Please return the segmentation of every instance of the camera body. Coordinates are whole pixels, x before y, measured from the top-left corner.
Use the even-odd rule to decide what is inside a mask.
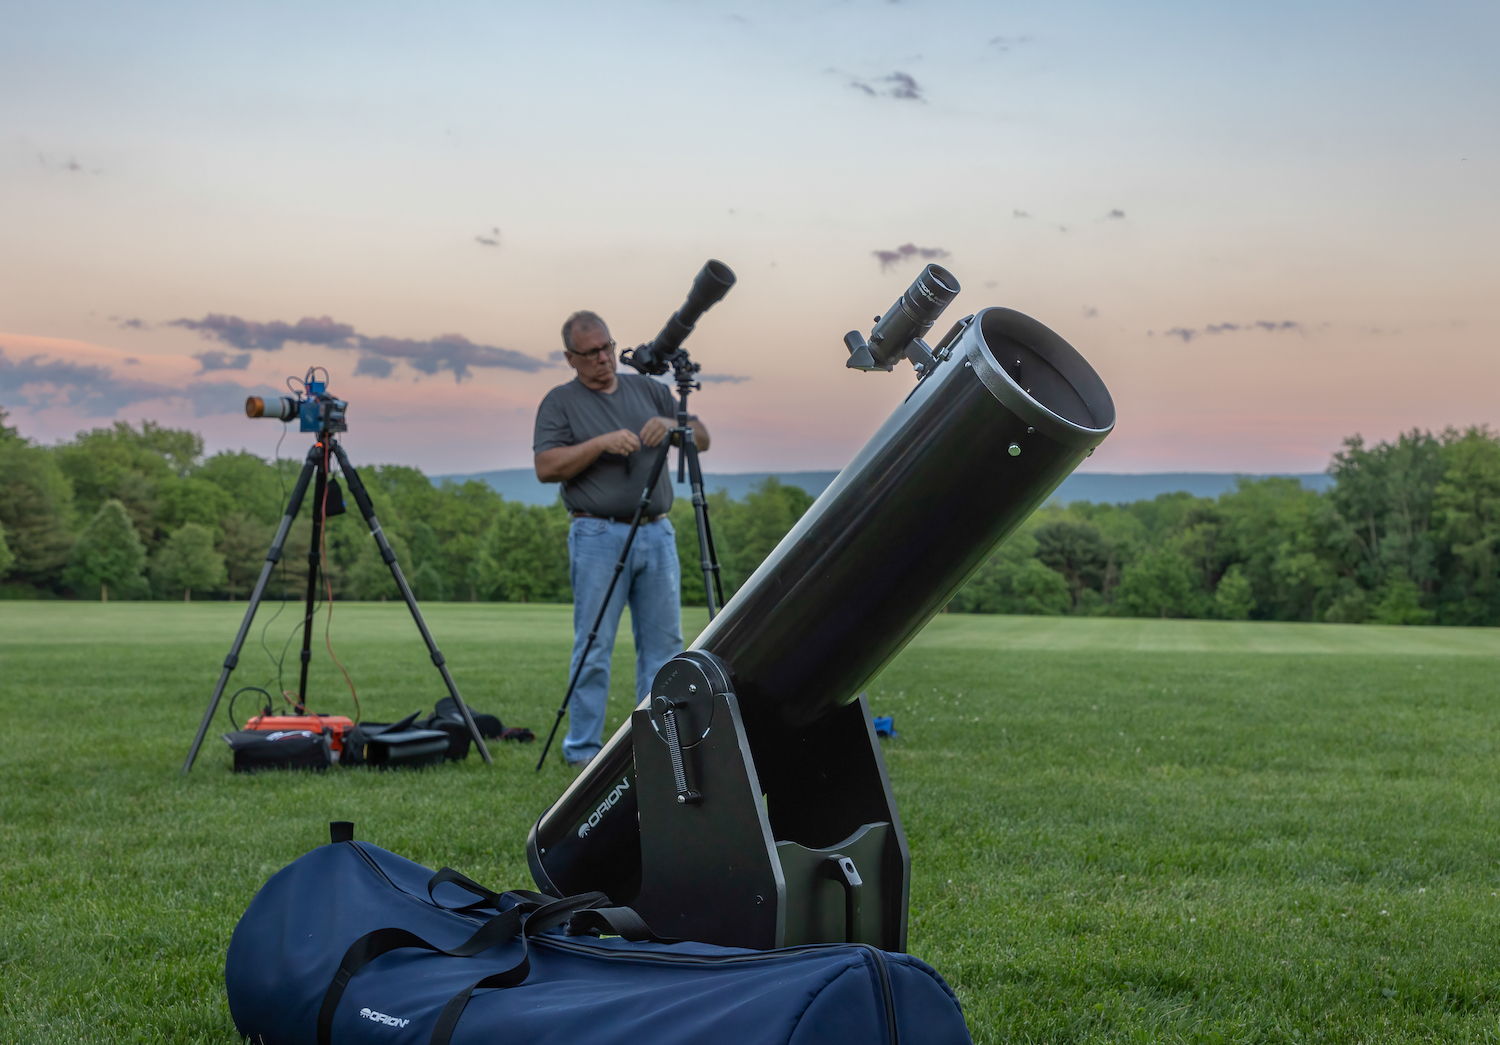
[[[327,380],[314,380],[310,370],[298,394],[294,396],[282,396],[269,401],[259,397],[248,397],[246,403],[246,415],[251,418],[270,417],[286,422],[298,419],[300,431],[310,433],[347,431],[346,410],[348,403],[327,393]]]

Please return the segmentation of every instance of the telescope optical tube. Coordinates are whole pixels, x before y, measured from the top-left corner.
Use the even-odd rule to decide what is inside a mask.
[[[703,313],[724,297],[736,282],[736,276],[730,268],[722,262],[712,259],[707,261],[695,278],[685,302],[669,319],[653,341],[622,354],[621,360],[644,374],[663,374]]]
[[[995,549],[1111,431],[1116,418],[1112,399],[1099,376],[1063,338],[1034,320],[1006,308],[989,308],[978,313],[935,366],[690,647],[712,653],[727,663],[753,753],[758,759],[775,750],[779,737],[857,699],[859,693],[943,607]],[[620,904],[631,902],[640,883],[640,844],[636,816],[631,728],[629,718],[590,765],[540,818],[528,838],[528,860],[539,887],[563,895],[599,888]],[[768,810],[774,828],[779,813]]]

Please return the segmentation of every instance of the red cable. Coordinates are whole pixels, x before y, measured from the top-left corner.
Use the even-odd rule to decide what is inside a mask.
[[[350,690],[355,706],[355,724],[361,720],[361,707],[352,680],[334,652],[331,642],[331,621],[333,610],[333,594],[328,566],[329,562],[326,549],[327,524],[327,498],[332,479],[331,474],[324,490],[321,514],[323,524],[320,536],[321,546],[320,550],[326,588],[328,613],[325,625],[325,641],[329,654],[343,675]],[[329,470],[329,446],[325,442],[324,451],[324,469],[326,475]]]

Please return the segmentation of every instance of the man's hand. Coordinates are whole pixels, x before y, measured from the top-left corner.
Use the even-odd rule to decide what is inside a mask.
[[[647,447],[654,447],[660,444],[667,434],[675,425],[675,421],[659,416],[650,418],[640,431],[640,443]]]
[[[642,442],[635,434],[625,428],[597,437],[602,452],[627,455],[641,449]],[[655,445],[649,442],[645,445]],[[645,432],[643,428],[643,437]]]

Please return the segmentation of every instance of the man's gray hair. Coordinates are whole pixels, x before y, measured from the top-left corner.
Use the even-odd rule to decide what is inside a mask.
[[[575,312],[568,317],[562,328],[562,336],[566,350],[575,351],[572,335],[575,328],[584,329],[600,329],[607,335],[609,331],[607,325],[599,315],[594,312],[586,310],[581,310]]]

